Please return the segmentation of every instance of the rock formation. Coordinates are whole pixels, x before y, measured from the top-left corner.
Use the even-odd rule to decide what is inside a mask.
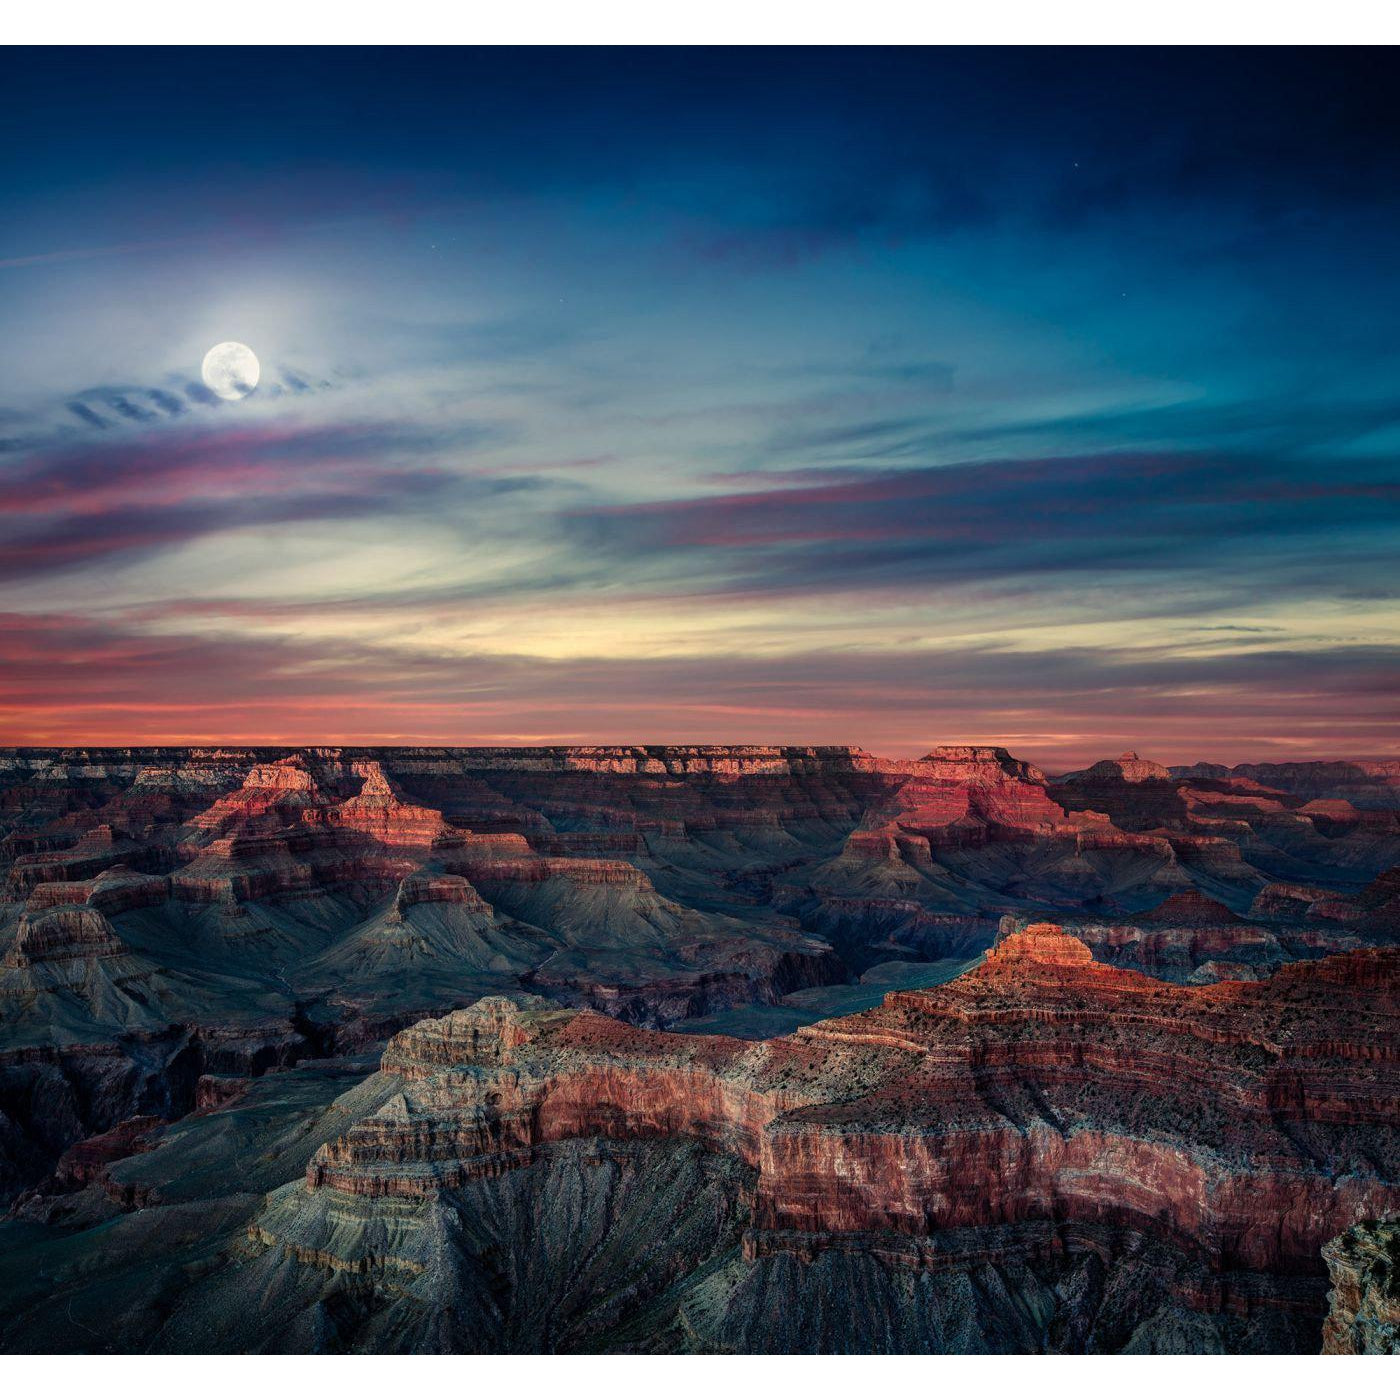
[[[1362,761],[1242,764],[1232,768],[1202,764],[1171,770],[1175,776],[1193,777],[1198,776],[1243,779],[1307,799],[1340,799],[1367,809],[1400,809],[1400,760]]]
[[[0,750],[0,1202],[23,1217],[1,1233],[0,1346],[71,1347],[70,1315],[116,1349],[270,1346],[250,1298],[276,1299],[296,1348],[1315,1350],[1322,1344],[1325,1242],[1395,1212],[1395,944],[1400,941],[1400,811],[1386,764],[1171,770],[1130,753],[1054,779],[995,746],[946,745],[894,762],[847,746],[612,746],[512,748]],[[1370,1274],[1328,1245],[1340,1307],[1379,1317]],[[1377,1334],[1366,1320],[1329,1327],[1329,1339]],[[113,1314],[104,1298],[126,1289],[139,1302]],[[720,1017],[746,1041],[700,1033]]]
[[[1370,1221],[1355,1225],[1324,1247],[1323,1255],[1330,1272],[1332,1291],[1328,1294],[1330,1309],[1324,1325],[1324,1353],[1400,1355],[1400,1219],[1381,1223]]]
[[[1127,919],[1109,923],[1080,919],[1067,920],[1066,925],[1092,949],[1096,959],[1113,965],[1137,968],[1170,981],[1253,980],[1271,972],[1297,955],[1271,928],[1242,918],[1222,903],[1193,889],[1169,896],[1154,908]],[[1309,946],[1306,952],[1339,951],[1358,946],[1360,941],[1339,936],[1328,940],[1330,947]],[[1004,921],[1003,932],[1013,932],[1022,921]]]
[[[1207,1313],[1301,1312],[1321,1324],[1324,1243],[1357,1220],[1400,1210],[1400,955],[1375,949],[1288,968],[1269,982],[1180,988],[1095,963],[1086,945],[1052,925],[1035,925],[1005,939],[980,969],[933,991],[891,993],[877,1010],[810,1026],[787,1038],[759,1044],[650,1032],[539,1000],[494,998],[399,1033],[384,1052],[376,1109],[312,1156],[304,1181],[276,1194],[250,1232],[255,1243],[319,1269],[411,1278],[429,1268],[441,1233],[425,1227],[474,1183],[532,1167],[557,1144],[596,1138],[618,1143],[691,1141],[735,1161],[753,1180],[741,1255],[751,1264],[782,1253],[810,1263],[831,1252],[872,1254],[914,1272],[964,1269],[1016,1243],[1072,1253],[1115,1238],[1151,1239],[1178,1258],[1175,1282],[1159,1281],[1154,1306]]]

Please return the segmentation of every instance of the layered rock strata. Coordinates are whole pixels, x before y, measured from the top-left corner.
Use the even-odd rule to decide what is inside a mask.
[[[1135,1231],[1199,1262],[1197,1296],[1178,1303],[1213,1308],[1300,1307],[1322,1317],[1322,1244],[1363,1218],[1400,1212],[1400,953],[1373,949],[1288,968],[1266,982],[1180,988],[1094,962],[1086,945],[1050,924],[1008,936],[980,968],[941,988],[889,994],[879,1009],[806,1027],[785,1039],[757,1043],[650,1032],[535,1000],[492,999],[399,1033],[383,1055],[384,1105],[316,1153],[302,1183],[281,1192],[252,1232],[258,1242],[331,1267],[377,1268],[364,1241],[394,1236],[396,1267],[416,1268],[409,1237],[388,1224],[478,1181],[527,1166],[550,1144],[593,1137],[617,1142],[694,1140],[754,1173],[745,1258],[858,1250],[921,1269],[948,1266],[952,1240],[994,1248],[1007,1229],[1045,1229],[1044,1245],[1064,1250],[1077,1230]],[[364,1225],[339,1239],[313,1223],[336,1219],[335,1200]]]
[[[0,751],[0,1050],[21,1057],[0,1076],[0,1197],[52,1173],[68,1145],[146,1111],[185,1111],[197,1099],[184,1046],[247,1042],[258,1065],[375,1048],[401,1028],[489,993],[529,991],[654,1027],[850,982],[882,963],[965,961],[989,947],[999,931],[1053,915],[1077,928],[1101,958],[1177,981],[1263,979],[1286,962],[1394,942],[1400,935],[1399,848],[1385,765],[1289,766],[1287,773],[1175,771],[1129,755],[1056,780],[995,746],[942,745],[914,759],[890,761],[851,747],[614,745],[508,749],[216,747]],[[122,1064],[128,1088],[113,1090],[109,1065]]]

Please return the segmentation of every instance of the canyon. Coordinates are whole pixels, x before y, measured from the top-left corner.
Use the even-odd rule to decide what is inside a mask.
[[[0,1346],[7,1350],[1394,1351],[1400,1166],[1400,762],[1166,767],[1132,753],[1054,777],[996,747],[944,744],[913,760],[885,760],[851,747],[697,746],[0,749]]]

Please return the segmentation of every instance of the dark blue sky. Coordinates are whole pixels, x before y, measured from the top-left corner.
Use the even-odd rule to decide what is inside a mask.
[[[1053,764],[1132,744],[1168,758],[1395,753],[1400,417],[1400,101],[1388,51],[1170,50],[130,50],[8,51],[0,128],[0,324],[16,353],[0,403],[0,564],[8,637],[0,728],[7,739],[755,739],[852,742],[907,753],[938,739],[998,739]],[[199,384],[203,351],[229,338],[251,345],[263,364],[256,394],[223,404]],[[72,684],[75,659],[103,655],[100,688]]]

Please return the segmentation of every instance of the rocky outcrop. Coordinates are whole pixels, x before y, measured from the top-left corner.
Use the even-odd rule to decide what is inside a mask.
[[[128,951],[109,921],[98,909],[86,906],[66,906],[39,913],[27,913],[22,916],[16,938],[4,957],[4,965],[11,968],[29,968],[42,963],[117,957]]]
[[[1338,795],[1313,795],[1288,784],[1258,780],[1265,768],[1225,770],[1211,765],[1172,769],[1138,760],[1135,755],[1064,775],[1050,786],[1055,797],[1071,810],[1105,812],[1119,827],[1137,831],[1156,829],[1175,835],[1216,835],[1240,841],[1247,855],[1252,846],[1263,852],[1263,842],[1305,863],[1330,843],[1334,863],[1376,863],[1395,850],[1400,836],[1400,819],[1394,810],[1366,810]],[[1301,765],[1325,769],[1329,765]],[[1398,805],[1386,801],[1381,808]]]
[[[254,1236],[274,1248],[289,1228],[304,1256],[330,1198],[386,1203],[353,1211],[365,1220],[417,1203],[443,1201],[472,1181],[523,1168],[551,1143],[596,1137],[614,1141],[695,1140],[756,1172],[744,1256],[753,1262],[780,1252],[812,1260],[831,1250],[864,1249],[926,1268],[956,1231],[991,1232],[1043,1222],[1052,1227],[1138,1231],[1204,1262],[1214,1305],[1267,1309],[1295,1277],[1312,1280],[1304,1305],[1322,1313],[1321,1245],[1359,1219],[1400,1209],[1400,1160],[1393,1130],[1400,1096],[1400,955],[1378,949],[1289,968],[1268,982],[1181,988],[1096,963],[1084,943],[1047,924],[1006,937],[980,968],[941,988],[889,994],[880,1009],[806,1027],[786,1039],[755,1043],[643,1031],[592,1013],[496,998],[400,1033],[386,1050],[381,1069],[397,1086],[380,1108],[315,1154],[302,1185],[281,1198]],[[316,1257],[329,1261],[346,1242],[322,1235]]]
[[[1175,775],[1189,777],[1201,776],[1241,778],[1309,800],[1318,799],[1343,799],[1363,809],[1400,809],[1400,760],[1239,764],[1233,768],[1202,764],[1171,770]]]
[[[1330,1309],[1324,1325],[1323,1351],[1332,1354],[1400,1355],[1400,1219],[1381,1223],[1369,1221],[1356,1224],[1324,1247],[1323,1256],[1329,1269],[1332,1289],[1328,1296]]]
[[[1066,926],[1089,946],[1098,960],[1118,966],[1131,967],[1173,981],[1199,982],[1242,977],[1250,981],[1269,974],[1289,959],[1290,953],[1272,931],[1241,918],[1223,904],[1193,889],[1172,895],[1153,908],[1126,920],[1109,923],[1080,919],[1066,920]],[[1003,923],[1003,933],[1013,933],[1023,921],[1009,920]],[[1353,939],[1344,946],[1357,946]]]
[[[450,865],[475,881],[484,884],[532,885],[556,880],[580,887],[620,886],[639,891],[651,891],[653,887],[642,871],[626,861],[528,856],[519,859],[501,858],[488,854],[480,857],[453,859]]]
[[[119,1140],[106,1136],[131,1120],[175,1120],[196,1108],[197,1087],[206,1076],[250,1078],[293,1064],[317,1048],[292,1024],[270,1022],[221,1027],[177,1026],[158,1016],[148,1025],[137,1025],[103,1043],[22,1044],[0,1049],[0,1192],[7,1204],[23,1191],[49,1179],[48,1191],[66,1191],[83,1183],[75,1178],[65,1186],[59,1164],[67,1150],[94,1137],[109,1147]],[[27,1029],[7,1008],[6,1021]],[[41,965],[44,971],[65,969],[61,963]],[[0,971],[0,990],[8,975]]]
[[[26,908],[30,911],[40,911],[63,905],[83,904],[110,916],[163,904],[170,894],[168,877],[140,874],[122,866],[114,866],[91,880],[47,883],[34,886],[27,899]]]
[[[216,833],[235,827],[248,828],[259,825],[273,827],[297,823],[309,812],[319,812],[325,800],[313,774],[298,755],[290,755],[270,763],[254,763],[237,791],[221,797],[206,811],[197,816],[192,824],[195,828]]]
[[[68,1195],[91,1185],[113,1190],[114,1198],[122,1203],[133,1204],[118,1188],[114,1189],[107,1175],[107,1168],[113,1163],[148,1149],[164,1120],[154,1116],[144,1115],[127,1119],[107,1131],[74,1144],[60,1158],[52,1178],[18,1208],[17,1215],[42,1218],[49,1197]]]
[[[1136,752],[1127,751],[1117,759],[1100,761],[1082,772],[1063,774],[1060,782],[1106,780],[1120,782],[1169,781],[1172,775],[1169,768],[1153,761],[1141,759]]]
[[[356,796],[338,804],[325,815],[329,826],[361,833],[388,847],[428,848],[450,836],[451,828],[439,811],[407,802],[387,776],[380,762],[371,761],[354,764],[354,772],[363,778],[363,786]]]
[[[852,839],[868,841],[876,833],[904,834],[923,839],[929,847],[977,845],[1007,833],[1049,833],[1072,829],[1063,810],[1049,798],[1043,773],[997,747],[945,746],[932,750],[914,765],[914,771],[898,788],[889,801],[864,820]]]
[[[334,833],[322,830],[303,830],[277,835],[220,837],[209,844],[190,862],[170,876],[171,898],[197,904],[231,904],[312,894],[359,883],[380,886],[409,872],[409,866],[381,853],[344,845]]]
[[[158,869],[163,856],[159,849],[136,841],[125,833],[103,824],[86,832],[76,844],[61,851],[44,851],[15,857],[8,874],[7,887],[11,897],[23,896],[41,884],[87,881],[116,866],[139,870]]]
[[[1392,941],[1400,936],[1400,866],[1383,872],[1358,892],[1343,894],[1320,887],[1283,883],[1271,884],[1260,891],[1251,908],[1251,915],[1279,921],[1289,925],[1304,925],[1315,942],[1324,945],[1348,934],[1367,941]]]
[[[439,874],[417,873],[404,878],[401,882],[393,902],[393,914],[400,919],[413,907],[428,904],[447,904],[462,907],[474,913],[487,914],[491,912],[490,906],[461,874]]]
[[[1319,887],[1282,882],[1273,882],[1261,889],[1251,904],[1249,912],[1252,918],[1275,920],[1301,921],[1323,917],[1313,912],[1319,906],[1334,898],[1334,893]]]

